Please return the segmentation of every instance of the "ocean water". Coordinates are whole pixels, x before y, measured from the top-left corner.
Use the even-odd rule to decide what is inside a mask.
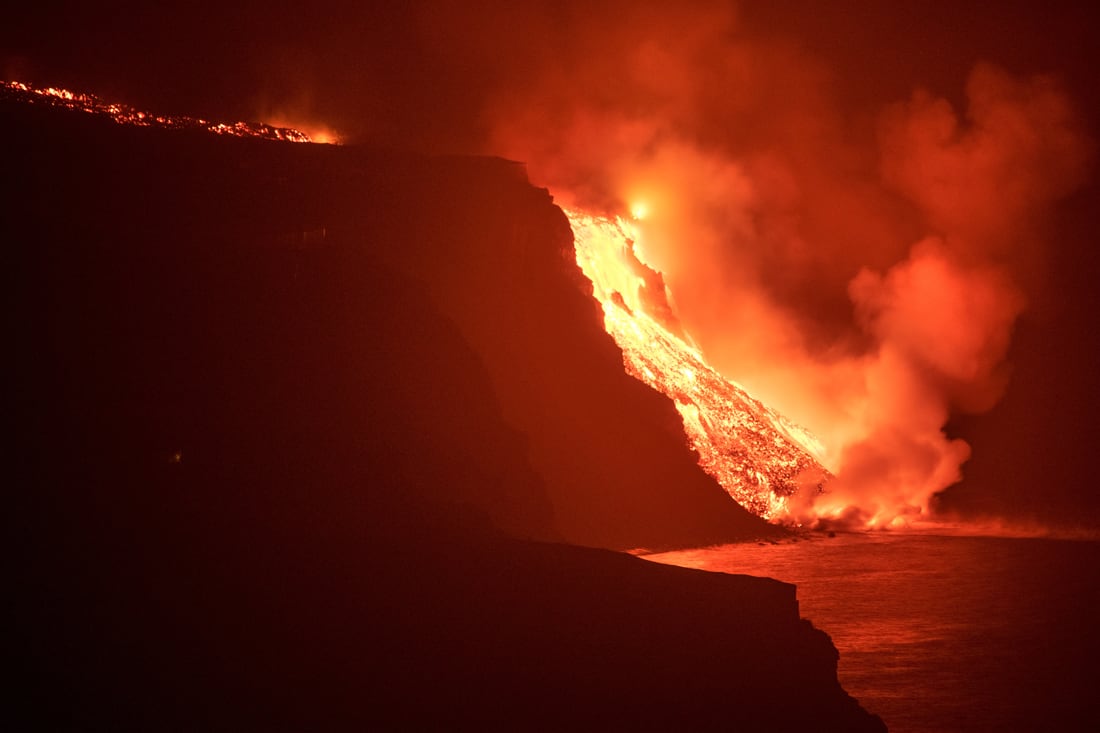
[[[797,584],[801,615],[829,634],[840,653],[838,673],[842,686],[868,710],[881,716],[894,733],[997,731],[1100,731],[1100,604],[1100,542],[881,532],[824,536],[777,544],[741,544],[646,556],[654,561],[716,571],[772,577]]]

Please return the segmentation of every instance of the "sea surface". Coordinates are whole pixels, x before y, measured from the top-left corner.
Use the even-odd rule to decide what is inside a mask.
[[[797,584],[801,615],[829,634],[840,653],[838,673],[842,686],[868,710],[881,716],[892,732],[1051,731],[1100,731],[1100,604],[1100,542],[1027,538],[880,532],[813,536],[777,544],[739,544],[646,556],[648,560],[716,571],[766,576]]]

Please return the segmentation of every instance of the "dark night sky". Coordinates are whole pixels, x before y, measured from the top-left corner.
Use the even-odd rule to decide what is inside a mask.
[[[251,119],[278,114],[335,127],[349,140],[431,152],[497,152],[490,141],[495,100],[543,74],[556,58],[572,59],[588,47],[571,42],[574,27],[587,21],[612,31],[634,22],[633,3],[605,4],[591,12],[584,3],[533,3],[530,10],[501,12],[507,3],[339,3],[272,2],[199,5],[162,3],[44,3],[6,13],[0,32],[0,77],[61,86],[159,111],[218,119]],[[947,491],[944,505],[968,511],[1094,524],[1100,516],[1100,498],[1092,486],[1100,407],[1097,281],[1100,263],[1093,219],[1099,201],[1094,164],[1085,183],[1060,202],[1043,223],[1048,244],[1024,276],[1029,307],[1018,323],[1009,359],[1013,366],[1012,382],[1002,401],[986,414],[953,419],[948,428],[975,448],[962,484]],[[976,62],[991,61],[1013,74],[1054,74],[1060,79],[1089,137],[1100,139],[1100,85],[1096,84],[1097,28],[1084,2],[981,3],[881,2],[850,0],[841,3],[745,2],[738,7],[736,29],[745,37],[783,44],[825,69],[834,100],[850,119],[868,118],[922,86],[961,106],[966,77]],[[654,37],[677,32],[676,24],[654,24]]]

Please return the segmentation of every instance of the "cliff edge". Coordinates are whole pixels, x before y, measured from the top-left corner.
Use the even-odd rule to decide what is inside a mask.
[[[628,377],[572,262],[565,218],[513,163],[480,159],[424,159],[372,151],[212,137],[197,131],[130,128],[63,110],[31,108],[0,99],[8,188],[0,227],[8,256],[12,453],[15,643],[23,672],[22,713],[42,727],[134,729],[292,729],[352,726],[551,729],[680,728],[882,730],[836,683],[836,653],[825,635],[799,619],[793,587],[776,581],[657,566],[623,554],[565,544],[666,547],[745,538],[773,531],[740,509],[694,465],[670,405]]]

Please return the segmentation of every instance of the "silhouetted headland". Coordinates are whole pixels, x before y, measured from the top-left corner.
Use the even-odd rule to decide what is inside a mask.
[[[123,127],[93,116],[0,100],[6,152],[3,233],[7,263],[12,452],[9,517],[15,548],[15,639],[25,714],[45,729],[316,729],[325,727],[575,729],[883,730],[836,682],[836,652],[826,635],[799,618],[794,586],[775,581],[658,566],[609,549],[681,547],[775,535],[777,531],[741,510],[695,464],[670,403],[627,376],[573,259],[569,226],[547,192],[529,185],[521,165],[497,159],[416,157],[362,149],[224,138],[197,131]]]

